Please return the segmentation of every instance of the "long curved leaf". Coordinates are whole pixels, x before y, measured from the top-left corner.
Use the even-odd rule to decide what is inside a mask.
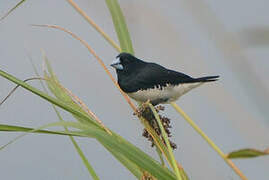
[[[136,164],[142,169],[143,169],[151,174],[158,179],[166,179],[164,180],[176,179],[176,177],[174,173],[173,173],[165,167],[162,166],[162,165],[152,158],[135,146],[130,143],[126,140],[119,136],[115,134],[114,133],[112,137],[106,133],[100,133],[99,134],[100,130],[94,129],[90,127],[89,127],[87,131],[83,131],[87,134],[88,132],[91,137],[95,137],[99,141],[107,147],[113,149],[113,150],[118,152],[125,156],[125,157]]]
[[[0,124],[0,131],[13,132],[27,132],[25,133],[29,132],[34,133],[49,134],[60,135],[77,136],[81,136],[84,137],[84,136],[79,134],[75,132],[56,131],[42,130],[36,130],[35,132],[35,128],[32,128],[20,126],[16,126],[10,125]]]
[[[134,54],[134,52],[131,39],[129,33],[124,17],[118,2],[117,0],[106,0],[107,7],[109,8],[110,13],[112,17],[113,23],[120,43],[121,49],[124,52],[128,52],[132,54]]]
[[[263,151],[254,149],[243,149],[235,151],[232,152],[227,155],[227,157],[231,159],[234,158],[251,158],[267,155],[269,155],[269,148]]]
[[[59,107],[73,114],[74,115],[79,117],[90,123],[89,125],[91,125],[97,128],[98,128],[102,129],[99,124],[92,119],[85,113],[82,112],[76,109],[74,109],[74,107],[67,104],[57,99],[52,97],[47,94],[28,84],[5,72],[1,70],[0,71],[0,76],[1,76],[17,84],[35,94],[46,100]]]

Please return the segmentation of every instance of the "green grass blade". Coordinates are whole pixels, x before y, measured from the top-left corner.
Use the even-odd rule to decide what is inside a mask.
[[[47,81],[47,84],[52,93],[59,99],[69,103],[69,104],[82,111],[82,110],[77,104],[73,102],[71,97],[69,97],[67,93],[64,90],[60,89],[57,83],[59,83],[59,81],[52,69],[52,68],[46,56],[45,57],[45,53],[43,53],[47,69],[50,75],[50,78],[45,72],[45,76],[51,81]],[[70,139],[72,143],[83,162],[89,173],[92,177],[95,180],[99,180],[99,178],[91,165],[81,149],[75,140],[72,136],[69,136]],[[55,106],[56,105],[52,105],[53,108],[58,118],[61,122],[64,122],[63,118],[61,117],[60,113]],[[44,90],[46,91],[46,89],[41,80],[40,82]],[[38,76],[38,73],[33,63],[31,64],[34,66],[35,72]],[[79,118],[75,116],[80,122],[84,122]],[[66,127],[63,128],[68,132],[69,132],[68,128]],[[54,81],[54,85],[53,83]]]
[[[34,129],[32,128],[27,128],[18,126],[2,125],[0,127],[0,131],[11,131],[16,132],[20,131],[21,132],[26,132],[23,134],[18,136],[10,141],[4,145],[0,147],[0,150],[4,149],[4,148],[13,143],[19,139],[29,134],[30,133],[39,133],[63,135],[66,135],[71,136],[69,135],[76,136],[89,137],[89,136],[77,131],[69,132],[55,131],[51,131],[41,130],[48,127],[55,126],[59,126],[64,124],[52,123],[51,124],[43,126],[39,128]],[[79,123],[70,122],[66,123],[63,125],[68,125],[75,128],[80,129],[85,129],[83,125],[82,127]]]
[[[106,133],[102,132],[99,130],[89,127],[87,131],[83,131],[86,133],[90,133],[88,134],[92,137],[96,137],[96,138],[100,143],[105,145],[108,148],[112,149],[123,155],[142,169],[148,172],[158,179],[164,179],[169,180],[176,179],[175,175],[171,171],[164,167],[162,165],[152,158],[138,148],[127,141],[121,137],[113,133],[113,136],[111,136]]]
[[[69,137],[70,139],[77,152],[82,160],[89,173],[92,177],[95,180],[99,180],[99,178],[91,165],[81,149],[75,140],[74,137],[70,136]],[[52,106],[57,116],[61,122],[65,122],[64,121],[62,117],[59,112],[53,104]],[[70,132],[67,127],[64,127],[64,129],[68,132]]]
[[[139,179],[143,176],[143,173],[139,167],[134,163],[127,158],[117,151],[114,151],[116,150],[110,148],[104,144],[102,144],[111,154],[127,168],[131,173]]]
[[[122,51],[123,52],[127,52],[133,54],[134,54],[134,52],[131,39],[128,30],[127,25],[126,25],[124,17],[118,2],[117,0],[106,0],[107,7],[109,8],[110,13],[112,17],[113,22],[120,44]]]
[[[37,132],[47,132],[44,130],[40,130],[42,129],[59,126],[77,128],[83,130],[78,132],[74,131],[68,132],[57,132],[56,134],[70,135],[91,137],[95,138],[109,150],[118,160],[134,174],[137,176],[141,176],[141,171],[138,169],[144,169],[156,177],[160,177],[160,179],[164,179],[171,180],[176,178],[173,175],[168,169],[163,167],[159,164],[153,159],[142,151],[137,148],[119,136],[115,134],[112,136],[103,131],[93,127],[85,126],[85,124],[76,122],[54,122],[56,123],[51,123],[42,127],[34,129],[27,128],[14,126],[15,127],[2,125],[0,128],[1,129],[13,131],[17,130],[20,131],[26,131],[27,133],[32,132],[32,133]],[[49,132],[50,135],[54,133]]]
[[[74,137],[70,136],[69,137],[70,139],[77,152],[82,160],[85,166],[90,174],[94,180],[99,180],[99,178],[91,165],[81,149],[75,140]],[[61,122],[64,122],[63,118],[61,117],[60,113],[56,108],[54,105],[52,105],[55,112],[57,116]],[[67,132],[70,132],[67,127],[64,127]]]
[[[73,100],[70,96],[64,89],[61,85],[50,64],[47,58],[43,52],[43,55],[48,72],[44,71],[44,76],[47,80],[46,82],[49,89],[55,96],[58,99],[73,107],[75,109],[81,112],[81,113],[85,113],[85,111],[76,103]],[[84,119],[74,115],[75,118],[80,122],[85,123],[89,123],[89,122],[84,120]],[[94,117],[91,117],[92,121],[95,121]]]
[[[91,119],[86,113],[78,111],[77,109],[74,109],[74,107],[67,104],[57,99],[52,97],[28,84],[5,72],[1,70],[0,71],[0,76],[1,76],[17,84],[35,94],[46,100],[59,107],[60,107],[65,110],[80,118],[84,119],[84,120],[89,122],[90,124],[91,125],[97,128],[102,129],[99,124]]]
[[[18,3],[12,8],[3,16],[0,18],[0,21],[4,20],[6,17],[18,7],[22,4],[24,4],[22,3],[26,1],[27,0],[22,0]]]
[[[69,136],[70,139],[77,152],[82,160],[89,173],[92,177],[95,180],[99,180],[99,178],[91,165],[81,149],[75,140],[74,137],[70,136]],[[56,108],[54,105],[52,105],[55,112],[57,116],[61,122],[64,122],[63,118],[61,117],[60,113]],[[70,132],[67,127],[64,127],[64,129],[68,132]]]
[[[254,149],[243,149],[235,151],[232,152],[227,155],[227,158],[233,159],[231,158],[251,158],[267,155],[269,155],[269,148],[263,151]]]
[[[99,129],[92,126],[86,126],[85,124],[77,122],[54,122],[56,123],[51,123],[41,127],[33,130],[34,131],[45,129],[52,127],[62,126],[63,127],[70,127],[82,130],[81,132],[71,132],[77,135],[78,135],[96,138],[97,140],[107,148],[111,149],[111,151],[116,152],[120,154],[130,161],[134,163],[140,168],[148,172],[154,176],[155,177],[161,179],[171,180],[175,180],[176,179],[173,173],[166,168],[161,166],[160,164],[145,153],[127,141],[121,137],[113,133],[113,135],[110,135],[104,131]]]
[[[33,131],[37,131],[43,129],[60,126],[63,127],[69,127],[76,128],[82,130],[81,132],[71,132],[78,135],[96,138],[102,145],[103,143],[106,148],[109,148],[112,152],[116,152],[120,154],[130,161],[136,164],[138,167],[147,171],[157,178],[162,179],[170,180],[175,180],[175,177],[173,173],[166,168],[163,167],[156,161],[139,149],[133,145],[116,134],[110,135],[104,131],[90,126],[85,126],[85,124],[77,122],[54,122],[56,123],[51,123],[41,127],[33,130]]]
[[[78,145],[74,138],[70,136],[70,138],[75,148],[82,160],[85,166],[90,174],[94,180],[99,180],[99,178],[91,165],[81,149]]]
[[[35,130],[35,128],[32,128],[20,126],[16,126],[10,125],[0,124],[0,131],[13,132],[23,132],[36,133],[47,134],[62,135],[79,136],[83,136],[81,135],[80,135],[75,132],[71,132],[57,131],[41,130]]]
[[[99,178],[91,165],[81,149],[75,140],[74,137],[70,136],[69,137],[70,139],[77,152],[82,160],[85,166],[90,174],[94,180],[99,180]],[[53,108],[59,120],[62,122],[64,121],[60,113],[55,106],[56,105],[52,105]],[[35,73],[38,77],[40,76],[38,72],[36,67],[31,59],[30,57],[30,60]],[[40,83],[43,89],[46,93],[48,93],[46,88],[43,82],[40,79]],[[47,68],[49,65],[48,71],[52,71],[53,75],[54,74],[50,65],[51,64],[47,64]],[[70,132],[67,127],[64,127],[64,129],[68,132]],[[57,78],[56,75],[55,78]]]

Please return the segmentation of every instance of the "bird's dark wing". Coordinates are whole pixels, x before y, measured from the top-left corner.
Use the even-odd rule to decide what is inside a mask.
[[[124,81],[121,85],[123,90],[126,92],[135,92],[139,90],[145,90],[150,88],[167,86],[167,84],[173,85],[177,85],[181,83],[188,83],[195,82],[195,79],[189,76],[182,73],[167,69],[162,66],[159,65],[154,63],[147,63],[143,68],[139,68],[134,74],[127,79],[125,84]]]

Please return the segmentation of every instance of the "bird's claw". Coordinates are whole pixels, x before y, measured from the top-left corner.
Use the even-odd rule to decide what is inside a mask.
[[[137,110],[136,108],[136,111],[132,114],[138,116],[142,116],[142,114],[147,107],[148,107],[148,103],[150,103],[150,100],[147,100],[147,101],[141,104]]]

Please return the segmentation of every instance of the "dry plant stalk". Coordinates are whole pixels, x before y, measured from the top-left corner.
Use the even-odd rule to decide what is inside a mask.
[[[67,0],[70,5],[74,8],[75,8],[76,11],[90,24],[107,40],[118,52],[121,52],[121,48],[104,32],[88,15],[72,0]]]
[[[68,93],[68,94],[72,99],[74,103],[79,104],[82,109],[90,116],[94,118],[102,127],[108,134],[112,135],[111,131],[106,127],[105,126],[101,120],[88,108],[84,102],[75,95],[68,89],[62,86],[62,85],[58,83],[56,84],[66,92]]]
[[[12,94],[16,91],[16,89],[20,87],[20,85],[16,85],[9,93],[0,103],[0,107]],[[47,80],[41,77],[32,77],[34,78],[29,78],[24,80],[23,82],[25,82],[33,80]]]

